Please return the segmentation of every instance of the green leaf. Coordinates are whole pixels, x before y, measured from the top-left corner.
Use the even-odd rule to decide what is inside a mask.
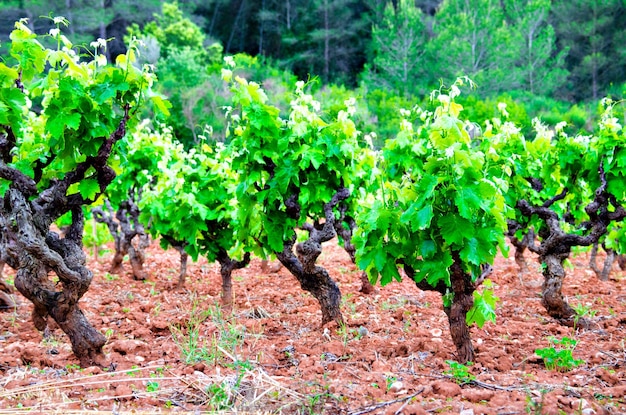
[[[462,260],[470,263],[476,265],[480,265],[484,263],[489,262],[490,258],[490,252],[484,241],[480,241],[476,238],[472,237],[465,241],[463,247],[460,252],[460,256]]]
[[[80,128],[81,118],[82,118],[80,113],[75,113],[64,116],[64,119],[66,127],[73,130],[78,130],[79,126]]]
[[[437,248],[435,242],[431,240],[423,240],[420,246],[420,253],[423,259],[428,259],[432,257],[436,254],[437,250]]]
[[[442,115],[432,124],[430,135],[430,139],[434,147],[439,150],[443,150],[462,140],[462,132],[461,134],[462,123],[457,118],[446,115]]]
[[[164,116],[168,117],[170,116],[170,112],[169,110],[172,106],[170,102],[165,100],[159,95],[153,95],[149,98],[153,103],[159,112],[160,111]]]
[[[381,271],[381,285],[383,286],[392,281],[393,280],[400,282],[402,278],[399,273],[398,268],[393,260],[386,261],[382,270]]]
[[[425,206],[416,212],[415,209],[421,204],[415,201],[409,208],[400,218],[401,223],[410,223],[412,231],[415,232],[418,230],[423,230],[429,227],[432,219],[434,217],[432,205]]]
[[[264,228],[267,235],[268,247],[271,251],[276,252],[282,252],[284,246],[283,231],[283,227],[276,223],[272,220],[264,216],[263,221]]]
[[[439,183],[439,180],[437,176],[430,174],[425,174],[420,180],[418,186],[417,191],[419,195],[419,200],[424,201],[431,198],[435,190]]]
[[[438,219],[437,222],[442,236],[447,243],[451,245],[456,244],[463,244],[464,239],[469,239],[473,237],[475,231],[474,226],[468,219],[452,214],[448,214]]]
[[[471,219],[475,217],[475,210],[480,206],[482,201],[482,197],[477,193],[471,184],[467,184],[457,190],[456,195],[454,199],[460,215],[467,219]]]
[[[100,186],[97,180],[93,179],[86,179],[81,181],[78,185],[78,189],[82,197],[87,200],[94,200],[96,196],[100,191]]]
[[[499,298],[495,296],[491,289],[483,289],[482,293],[475,291],[473,295],[474,297],[474,304],[468,312],[466,316],[466,322],[469,326],[474,323],[480,328],[482,328],[486,321],[491,321],[495,323],[496,319],[495,307]]]
[[[423,260],[418,262],[418,268],[414,278],[415,282],[419,282],[425,280],[434,288],[441,280],[448,286],[450,286],[450,277],[449,268],[453,262],[451,255],[448,252],[444,252],[439,255],[428,260]]]

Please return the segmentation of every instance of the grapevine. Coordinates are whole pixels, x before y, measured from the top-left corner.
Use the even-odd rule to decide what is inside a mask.
[[[474,355],[467,323],[476,322],[480,327],[487,320],[495,320],[494,305],[496,299],[487,291],[482,296],[475,291],[488,274],[489,268],[482,265],[492,263],[499,247],[505,251],[504,235],[508,210],[504,200],[502,183],[489,174],[484,153],[473,148],[471,139],[459,117],[462,107],[453,101],[464,81],[460,79],[447,92],[442,90],[434,92],[439,104],[433,112],[417,109],[423,123],[416,129],[406,117],[411,116],[411,111],[403,111],[405,119],[396,138],[387,141],[380,158],[380,185],[379,194],[358,219],[358,230],[355,238],[358,264],[367,271],[372,281],[380,280],[382,285],[402,278],[398,270],[399,265],[420,289],[438,291],[442,296],[459,362],[473,361]]]
[[[92,61],[82,62],[58,27],[68,23],[64,18],[53,18],[57,26],[47,34],[56,40],[57,49],[46,49],[39,40],[42,36],[32,33],[24,20],[18,21],[11,35],[10,58],[0,64],[0,192],[5,200],[0,210],[2,252],[8,264],[17,269],[14,287],[34,304],[33,321],[36,329],[45,330],[49,315],[69,337],[75,354],[83,365],[102,364],[103,358],[102,348],[107,340],[87,320],[77,303],[90,286],[92,274],[87,267],[82,245],[84,215],[82,206],[92,204],[105,190],[116,175],[109,161],[115,145],[136,122],[136,110],[143,104],[154,78],[147,68],[138,68],[133,65],[134,49],[130,48],[127,54],[119,56],[114,66],[109,64],[104,56],[96,54]],[[68,211],[73,221],[63,237],[50,228],[56,220]],[[50,269],[58,276],[59,284],[55,284],[48,276]],[[97,50],[100,42],[91,45]]]
[[[354,103],[348,99],[345,109],[338,112],[336,119],[324,120],[320,115],[320,104],[304,91],[305,83],[300,81],[296,86],[295,96],[287,118],[283,119],[278,108],[269,104],[267,96],[259,85],[238,77],[233,79],[231,69],[224,69],[224,78],[232,84],[233,103],[230,113],[232,139],[233,167],[239,174],[240,180],[237,190],[239,209],[238,223],[245,236],[256,241],[255,250],[262,256],[273,253],[299,282],[302,288],[312,294],[320,304],[322,311],[322,326],[332,321],[342,324],[343,318],[339,309],[340,291],[325,269],[315,263],[322,251],[322,243],[336,237],[339,216],[349,217],[353,214],[345,211],[360,194],[361,184],[358,174],[368,175],[372,170],[372,158],[360,157],[363,149],[357,139],[358,133],[350,117],[354,110]],[[306,240],[296,244],[297,230],[305,231]]]

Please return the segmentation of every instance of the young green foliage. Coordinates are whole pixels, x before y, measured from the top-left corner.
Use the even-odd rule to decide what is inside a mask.
[[[382,285],[401,278],[397,270],[398,263],[408,265],[416,270],[415,281],[424,281],[434,287],[441,283],[450,286],[450,267],[454,261],[452,252],[458,252],[465,271],[471,274],[474,281],[482,274],[480,266],[493,261],[499,245],[505,251],[503,231],[506,227],[507,210],[502,193],[502,182],[493,179],[485,168],[485,154],[475,150],[459,116],[461,109],[448,95],[439,94],[439,104],[434,113],[418,110],[423,122],[416,130],[408,119],[404,120],[401,131],[395,139],[388,141],[383,149],[380,164],[380,195],[360,218],[358,236],[355,240],[358,246],[359,265],[367,271],[374,282],[379,279]],[[456,84],[451,91],[459,90]]]
[[[574,324],[575,312],[562,296],[561,287],[565,272],[563,265],[568,258],[573,247],[594,245],[626,217],[626,210],[623,205],[624,193],[624,170],[620,156],[624,151],[624,137],[623,128],[612,114],[613,106],[611,100],[606,100],[607,107],[596,133],[589,136],[569,136],[564,130],[565,122],[558,124],[553,130],[534,119],[535,136],[533,140],[527,140],[509,123],[495,123],[487,128],[480,148],[490,148],[496,150],[489,152],[489,170],[506,172],[510,177],[505,197],[508,205],[514,208],[514,217],[509,222],[509,233],[519,240],[527,233],[534,235],[528,240],[528,249],[537,254],[542,263],[545,282],[543,286],[542,301],[549,315],[566,325]],[[588,325],[585,320],[577,320],[576,325]]]
[[[543,359],[545,365],[548,370],[568,371],[585,363],[585,361],[581,359],[574,359],[573,352],[577,344],[576,340],[566,337],[559,339],[551,336],[550,341],[553,345],[553,347],[536,349],[535,352],[539,357]]]
[[[199,255],[205,256],[209,262],[217,261],[224,253],[240,253],[242,248],[238,243],[235,235],[237,208],[234,202],[234,188],[237,182],[237,176],[230,168],[230,161],[226,158],[222,145],[218,144],[212,147],[205,143],[188,151],[180,144],[173,144],[171,130],[163,130],[161,138],[167,151],[158,161],[151,185],[145,188],[142,199],[139,203],[143,222],[151,224],[150,231],[154,237],[162,236],[161,241],[164,248],[170,245],[179,244],[195,261]]]

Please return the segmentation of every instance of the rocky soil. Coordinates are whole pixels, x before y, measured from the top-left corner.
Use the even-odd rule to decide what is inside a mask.
[[[220,279],[218,266],[201,261],[189,266],[185,290],[174,290],[178,271],[178,253],[162,250],[153,241],[147,256],[148,281],[133,281],[129,275],[111,275],[107,271],[113,253],[109,252],[89,262],[95,278],[81,305],[88,318],[109,339],[105,349],[109,367],[80,368],[62,331],[52,326],[46,336],[36,330],[30,320],[31,305],[16,293],[18,310],[0,312],[0,413],[7,413],[117,413],[196,413],[213,410],[241,413],[324,414],[563,414],[626,414],[626,273],[615,268],[608,282],[599,282],[587,265],[587,255],[574,257],[563,288],[569,302],[593,322],[590,329],[563,327],[548,317],[540,302],[541,276],[539,264],[529,255],[530,272],[520,277],[514,259],[498,257],[491,277],[498,297],[497,324],[488,323],[482,328],[471,328],[477,359],[467,372],[450,364],[455,355],[439,294],[419,291],[409,280],[377,288],[373,295],[360,294],[359,273],[334,241],[325,245],[321,261],[341,288],[346,326],[320,328],[321,313],[315,299],[300,289],[295,279],[284,268],[274,273],[261,271],[261,260],[254,259],[248,268],[234,272],[235,306],[233,316],[223,316],[219,308]],[[553,346],[550,337],[576,339],[573,357],[584,362],[571,370],[549,370],[534,350]],[[11,283],[14,273],[5,271],[5,281]]]

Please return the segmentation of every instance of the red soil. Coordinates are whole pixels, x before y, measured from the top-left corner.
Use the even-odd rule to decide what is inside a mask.
[[[0,413],[13,413],[20,408],[33,408],[33,413],[84,413],[88,410],[141,413],[186,412],[216,409],[274,413],[409,414],[438,413],[446,414],[601,413],[626,413],[626,288],[623,271],[614,270],[608,282],[599,281],[587,266],[586,255],[575,257],[563,287],[570,304],[589,307],[594,325],[588,330],[565,328],[548,317],[540,302],[540,266],[529,257],[531,272],[520,281],[514,260],[498,257],[492,277],[498,298],[497,323],[470,330],[478,358],[470,370],[478,382],[459,386],[448,374],[448,360],[455,356],[439,294],[419,291],[410,280],[376,288],[374,295],[359,294],[359,273],[333,240],[319,259],[339,285],[344,299],[342,309],[347,326],[320,328],[321,312],[314,298],[300,289],[295,279],[284,269],[274,274],[264,274],[256,258],[248,268],[234,272],[235,305],[233,318],[227,322],[215,315],[221,285],[218,266],[201,261],[189,266],[186,290],[174,291],[178,269],[177,252],[163,251],[153,242],[145,262],[151,281],[131,281],[130,274],[117,276],[107,274],[111,253],[89,262],[95,278],[81,305],[89,320],[110,338],[104,350],[112,367],[80,369],[64,334],[56,327],[45,340],[30,321],[31,304],[17,293],[18,311],[0,313]],[[579,343],[572,354],[586,363],[565,373],[546,369],[534,349],[549,347],[549,336],[575,338]],[[185,363],[170,327],[185,327],[196,316],[200,346],[205,348],[204,361]]]

